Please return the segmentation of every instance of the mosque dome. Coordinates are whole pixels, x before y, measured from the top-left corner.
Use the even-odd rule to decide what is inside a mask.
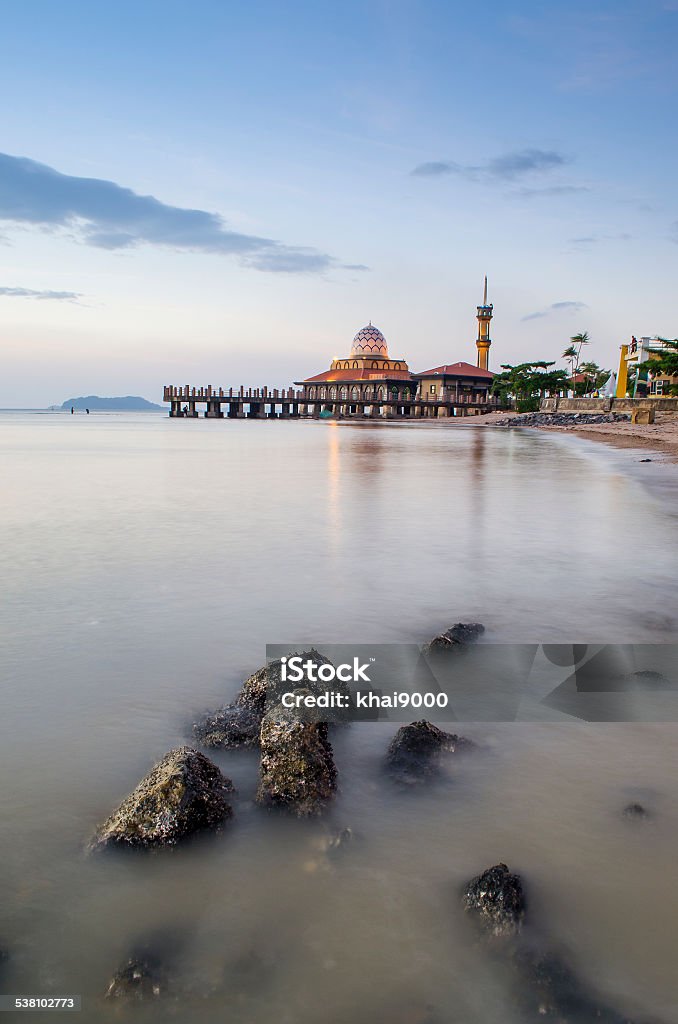
[[[388,359],[388,350],[386,340],[380,330],[370,323],[359,331],[354,337],[350,357],[365,356],[376,356]]]

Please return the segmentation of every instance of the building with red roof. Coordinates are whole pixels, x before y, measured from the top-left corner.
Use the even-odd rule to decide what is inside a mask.
[[[494,307],[487,302],[487,277],[485,285],[483,304],[477,307],[478,335],[476,342],[477,366],[461,361],[441,365],[420,373],[413,373],[404,359],[390,357],[386,340],[381,331],[371,322],[356,334],[348,357],[333,360],[329,369],[294,383],[303,388],[303,399],[315,408],[334,410],[338,409],[349,415],[359,414],[375,403],[403,403],[403,412],[411,412],[410,404],[415,399],[431,404],[426,413],[437,413],[437,407],[444,404],[465,409],[472,404],[477,411],[490,403],[490,387],[494,376],[488,369],[490,341],[489,329]]]

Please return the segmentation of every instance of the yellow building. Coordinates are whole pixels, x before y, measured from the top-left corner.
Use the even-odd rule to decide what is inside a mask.
[[[660,337],[655,336],[638,338],[632,337],[631,342],[620,346],[620,358],[615,397],[620,398],[627,397],[629,371],[650,362],[668,348]],[[645,392],[659,396],[669,393],[669,386],[677,383],[675,379],[662,374],[653,378],[648,388],[647,381],[639,381],[637,373],[633,387],[634,393],[631,397],[639,397],[638,392],[639,387]]]

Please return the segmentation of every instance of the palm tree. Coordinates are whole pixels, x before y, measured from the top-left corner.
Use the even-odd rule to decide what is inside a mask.
[[[578,371],[581,358],[582,347],[590,342],[588,332],[581,332],[573,336],[570,339],[571,344],[567,347],[563,353],[562,358],[570,363],[570,375],[572,379],[572,387],[574,392],[575,386],[575,377]]]
[[[577,357],[577,351],[575,346],[571,345],[566,348],[562,354],[562,358],[569,362],[570,366],[570,377],[574,376],[574,368]]]

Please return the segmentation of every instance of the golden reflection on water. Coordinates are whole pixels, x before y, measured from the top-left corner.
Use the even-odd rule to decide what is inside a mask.
[[[341,484],[341,452],[340,425],[336,421],[327,423],[327,481],[326,485],[327,499],[327,531],[330,550],[335,557],[341,551],[342,527],[341,496],[340,492]]]

